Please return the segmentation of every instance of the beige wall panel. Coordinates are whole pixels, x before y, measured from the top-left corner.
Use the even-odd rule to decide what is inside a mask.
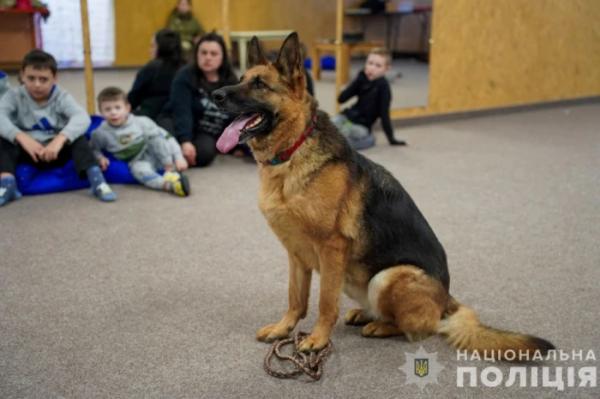
[[[431,51],[429,104],[425,107],[393,111],[396,118],[456,112],[600,95],[600,20],[600,0],[435,0],[432,27],[433,45]],[[315,0],[290,1],[250,0],[230,0],[230,26],[232,30],[277,29],[298,30],[303,41],[309,46],[318,38],[333,38],[335,33],[335,2]],[[159,0],[115,0],[116,26],[116,66],[140,66],[149,60],[149,42],[155,31],[163,27],[175,1]],[[194,0],[194,11],[206,30],[222,28],[221,2],[212,0]],[[347,6],[355,6],[358,1],[346,0]],[[273,42],[269,47],[276,48],[278,44]]]
[[[430,101],[426,113],[431,114],[508,106],[589,96],[600,95],[600,13],[600,0],[497,0],[435,0],[433,15],[433,40],[430,70]]]
[[[335,1],[331,0],[275,1],[271,0],[230,0],[230,30],[274,30],[289,29],[298,31],[303,42],[309,47],[318,39],[333,39],[335,35]],[[168,15],[177,1],[159,0],[115,0],[116,30],[116,66],[131,66],[142,65],[148,61],[148,45],[153,34],[164,26]],[[206,31],[222,29],[221,0],[193,0],[194,12]],[[408,51],[418,50],[418,39],[419,27],[417,18],[403,18],[400,37],[397,42],[397,46]],[[385,28],[382,17],[369,17],[366,24],[368,39],[385,40]],[[360,19],[355,18],[346,20],[347,31],[361,27]],[[356,7],[361,1],[345,0],[346,7]],[[278,42],[266,43],[267,48],[277,48]]]
[[[154,33],[165,26],[170,12],[174,6],[175,1],[159,0],[115,0],[115,38],[116,42],[115,61],[115,66],[137,66],[145,64],[150,58],[150,42]]]
[[[298,31],[303,42],[309,46],[315,40],[321,38],[333,38],[335,34],[335,1],[306,0],[300,1],[246,0],[230,0],[230,30],[272,30],[289,29]],[[157,0],[115,0],[116,38],[116,66],[139,66],[148,61],[148,53],[149,43],[153,34],[165,25],[168,15],[177,1]],[[215,0],[193,0],[194,13],[207,31],[214,29],[220,30],[222,26],[221,1]],[[280,43],[272,43],[270,47],[276,48]]]
[[[302,41],[309,47],[318,38],[333,38],[335,34],[335,1],[331,0],[325,1],[314,0],[292,1],[250,0],[232,0],[230,11],[230,28],[235,31],[260,30],[281,30],[288,29],[297,31]],[[276,48],[280,44],[276,42],[267,47]]]

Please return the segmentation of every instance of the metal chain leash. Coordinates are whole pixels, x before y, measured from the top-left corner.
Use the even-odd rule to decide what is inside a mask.
[[[264,362],[264,369],[270,375],[277,378],[292,378],[304,373],[317,382],[321,377],[323,372],[323,366],[327,357],[333,348],[333,344],[330,340],[325,347],[316,352],[305,353],[298,350],[300,344],[303,339],[310,334],[302,332],[297,332],[294,337],[284,339],[274,342],[266,356]],[[295,370],[287,372],[274,370],[271,365],[274,354],[280,361],[288,361],[294,364]],[[294,349],[291,356],[285,355],[281,353],[282,347],[294,343]]]

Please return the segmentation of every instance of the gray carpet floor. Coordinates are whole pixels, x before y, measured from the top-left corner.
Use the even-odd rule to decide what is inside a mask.
[[[189,171],[194,195],[183,199],[133,186],[115,186],[120,200],[110,204],[96,202],[86,190],[25,198],[0,209],[0,398],[397,398],[401,397],[480,398],[599,397],[598,387],[565,387],[564,392],[542,387],[457,387],[457,367],[499,367],[506,382],[510,365],[458,360],[455,351],[436,336],[415,344],[402,339],[362,339],[358,329],[339,322],[332,337],[334,348],[321,381],[278,380],[264,373],[262,363],[269,346],[254,340],[255,331],[264,324],[276,321],[286,308],[287,272],[286,255],[257,209],[257,167],[238,159],[221,155],[211,167]],[[451,270],[451,292],[463,302],[474,307],[487,325],[531,333],[546,338],[567,352],[593,350],[600,356],[598,324],[600,265],[600,104],[590,104],[397,129],[397,134],[411,143],[407,148],[389,147],[378,131],[378,145],[364,154],[388,168],[411,194],[445,246]],[[435,382],[424,386],[408,384],[402,367],[421,346],[444,367]],[[314,279],[310,313],[297,329],[308,331],[316,319],[318,279]],[[597,366],[597,362],[572,360],[545,362],[546,367],[568,367]],[[354,306],[346,297],[341,302],[341,314]]]

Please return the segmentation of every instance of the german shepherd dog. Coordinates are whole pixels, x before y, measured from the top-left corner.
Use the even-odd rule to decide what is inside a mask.
[[[362,306],[345,314],[345,324],[363,326],[362,335],[366,337],[386,337],[404,334],[409,341],[419,340],[432,334],[443,334],[454,347],[474,351],[485,351],[500,359],[507,350],[544,354],[555,347],[549,342],[537,337],[490,328],[480,323],[474,311],[456,300],[449,294],[449,277],[445,252],[428,223],[401,184],[387,170],[353,150],[331,122],[327,114],[317,110],[317,101],[307,93],[298,36],[294,32],[286,38],[274,63],[267,60],[256,37],[250,42],[249,65],[239,84],[221,88],[213,93],[213,98],[220,107],[237,118],[225,130],[216,146],[224,154],[242,142],[247,142],[257,163],[260,176],[259,206],[270,226],[288,252],[289,264],[288,310],[278,322],[261,327],[256,334],[258,340],[267,342],[286,337],[307,312],[312,271],[320,273],[319,316],[311,334],[301,342],[300,351],[319,350],[327,344],[338,316],[339,295],[343,291]]]

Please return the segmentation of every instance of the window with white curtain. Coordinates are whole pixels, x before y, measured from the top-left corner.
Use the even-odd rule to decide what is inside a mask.
[[[84,64],[81,16],[80,11],[80,2],[76,0],[44,0],[50,11],[50,17],[41,24],[41,32],[43,49],[53,55],[61,68],[72,67],[80,67]],[[115,57],[114,20],[114,11],[113,0],[90,0],[88,6],[92,60],[94,66],[109,66],[113,64]]]

